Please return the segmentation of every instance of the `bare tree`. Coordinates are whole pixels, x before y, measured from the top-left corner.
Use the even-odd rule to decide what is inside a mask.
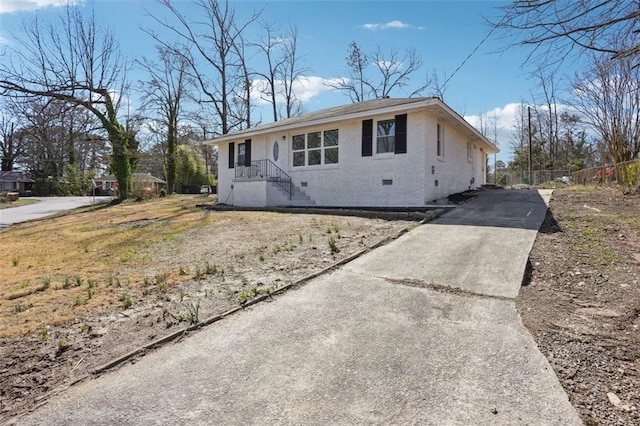
[[[303,107],[302,103],[296,96],[294,88],[295,82],[299,80],[307,70],[302,59],[298,53],[298,48],[297,44],[298,38],[298,32],[296,27],[291,26],[288,33],[285,37],[283,44],[283,57],[282,64],[280,68],[279,79],[282,85],[282,94],[284,98],[285,110],[284,114],[280,114],[285,118],[290,118],[299,115],[303,112]]]
[[[348,56],[345,58],[348,70],[349,77],[341,80],[334,84],[331,84],[330,87],[346,92],[353,103],[363,102],[371,97],[370,91],[368,83],[368,79],[364,73],[370,61],[369,55],[365,53],[354,40],[349,45],[349,49]]]
[[[544,142],[548,142],[548,152],[551,163],[555,161],[557,153],[559,120],[559,116],[557,108],[557,100],[556,96],[557,84],[554,70],[539,66],[533,74],[538,81],[538,86],[541,90],[545,107],[546,117],[542,116],[539,110],[536,116],[539,123],[539,129]],[[539,104],[537,103],[534,98],[534,104]]]
[[[158,62],[142,59],[139,64],[149,77],[147,81],[141,82],[141,88],[148,112],[153,114],[152,119],[159,123],[163,130],[166,139],[165,172],[169,194],[174,193],[177,176],[176,155],[179,138],[179,122],[183,114],[183,104],[188,98],[188,87],[191,83],[187,73],[189,64],[182,55],[176,55],[176,49],[157,45]]]
[[[256,72],[256,75],[260,77],[264,80],[264,84],[259,88],[264,100],[268,101],[271,105],[274,122],[278,120],[277,96],[278,94],[278,79],[281,74],[281,68],[285,65],[284,57],[278,55],[279,48],[283,46],[284,40],[278,33],[279,27],[275,24],[270,22],[262,21],[261,24],[263,31],[263,36],[254,46],[258,48],[263,57],[266,62],[266,68],[265,72]]]
[[[157,16],[149,14],[157,24],[177,36],[180,41],[179,45],[174,45],[152,30],[146,30],[158,43],[182,56],[189,65],[189,73],[196,83],[201,93],[200,102],[212,105],[218,121],[219,133],[226,134],[232,130],[242,128],[244,124],[251,125],[250,120],[246,115],[250,112],[249,99],[245,99],[251,88],[247,84],[247,70],[245,58],[241,57],[245,43],[243,36],[246,29],[259,18],[259,13],[254,14],[245,22],[237,22],[234,9],[230,7],[228,0],[221,2],[214,0],[195,0],[199,15],[198,21],[191,19],[181,13],[173,2],[158,0],[176,21],[172,22]],[[245,95],[239,104],[236,99],[239,89]],[[238,106],[242,110],[239,114]]]
[[[615,59],[606,59],[593,55],[590,69],[575,76],[574,89],[576,95],[574,106],[584,117],[587,122],[596,130],[606,145],[609,155],[616,164],[637,158],[640,153],[640,68],[635,66],[635,61],[630,57]]]
[[[540,1],[526,0],[515,0],[509,5],[503,7],[503,14],[499,22],[494,22],[493,26],[514,38],[516,44],[531,45],[545,61],[554,61],[563,59],[572,49],[591,50],[606,53],[615,58],[635,57],[640,51],[637,27],[640,16],[640,8],[637,0],[544,0]],[[612,34],[625,40],[623,44],[612,43]]]
[[[24,153],[24,133],[18,124],[15,119],[15,110],[9,102],[3,102],[0,114],[0,143],[1,171],[12,171],[15,163]]]
[[[378,47],[372,57],[372,64],[375,68],[379,78],[376,82],[370,80],[367,84],[374,98],[385,98],[390,96],[394,90],[402,90],[410,86],[411,78],[422,66],[422,61],[413,48],[409,48],[405,50],[404,54],[400,54],[397,50],[393,49],[386,53]],[[411,97],[418,95],[429,85],[428,82],[414,89],[408,96]]]
[[[119,46],[111,33],[98,27],[93,16],[83,16],[77,7],[67,6],[58,23],[42,26],[37,18],[25,25],[25,38],[16,41],[17,47],[0,62],[0,88],[12,96],[25,98],[44,97],[84,108],[96,117],[107,134],[112,148],[111,167],[118,181],[121,199],[126,197],[130,191],[133,162],[132,148],[135,144],[134,134],[119,123],[118,106],[126,89],[125,68],[119,53]]]
[[[355,41],[349,44],[349,54],[346,59],[349,77],[331,84],[330,87],[346,92],[352,102],[360,102],[370,99],[377,99],[389,97],[395,92],[411,87],[411,79],[422,66],[422,61],[414,49],[408,47],[403,54],[394,49],[384,53],[379,46],[372,54],[364,53]],[[415,88],[408,96],[417,96],[431,84],[428,78],[425,83]]]
[[[57,194],[64,195],[81,195],[88,190],[88,180],[95,175],[97,170],[105,167],[106,141],[99,133],[101,126],[90,112],[78,108],[77,106],[53,99],[35,98],[27,101],[14,103],[11,110],[13,117],[22,125],[18,131],[21,140],[23,153],[17,162],[35,181],[36,189],[41,195]]]

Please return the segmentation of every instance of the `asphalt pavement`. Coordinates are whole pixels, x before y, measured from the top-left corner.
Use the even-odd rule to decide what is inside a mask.
[[[110,201],[113,197],[92,197],[87,196],[83,197],[31,197],[28,199],[37,199],[37,203],[30,204],[19,207],[4,209],[0,209],[0,228],[6,227],[14,224],[42,218],[56,214],[65,211],[95,203],[102,203]]]
[[[404,424],[427,425],[577,425],[582,424],[546,359],[522,324],[515,305],[527,258],[544,215],[550,192],[488,190],[438,220],[412,230],[404,236],[294,290],[229,317],[103,376],[80,384],[50,399],[46,405],[17,420],[15,424],[114,425],[186,424],[193,425],[327,425],[385,425]]]

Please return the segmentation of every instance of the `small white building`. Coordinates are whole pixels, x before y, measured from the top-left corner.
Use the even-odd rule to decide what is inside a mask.
[[[499,151],[488,139],[438,98],[414,98],[396,99],[386,98],[327,109],[221,136],[206,143],[218,147],[218,195],[220,203],[238,206],[252,206],[415,207],[423,206],[454,193],[476,188],[485,183],[487,155]]]

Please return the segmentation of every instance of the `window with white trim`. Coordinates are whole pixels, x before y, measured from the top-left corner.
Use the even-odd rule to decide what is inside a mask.
[[[390,120],[377,121],[377,134],[376,153],[391,153],[395,152],[395,140],[396,124],[394,119]]]
[[[292,141],[293,167],[322,165],[337,164],[339,160],[339,132],[337,128],[331,130],[312,132],[306,134],[294,135]]]
[[[440,158],[444,158],[444,126],[439,122],[438,121],[437,126],[436,145],[437,157]]]

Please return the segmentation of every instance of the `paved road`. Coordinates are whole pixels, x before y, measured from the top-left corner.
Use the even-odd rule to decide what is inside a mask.
[[[70,389],[26,417],[19,419],[18,424],[113,425],[180,424],[271,425],[379,424],[454,425],[484,424],[573,425],[581,424],[551,368],[522,324],[513,301],[521,284],[526,259],[544,215],[549,194],[532,191],[489,190],[435,222],[414,229],[401,238],[299,288],[223,320],[113,372]]]
[[[0,210],[0,228],[15,224],[45,217],[64,211],[87,205],[91,205],[93,201],[93,197],[32,197],[40,202],[19,207]],[[107,202],[113,198],[109,197],[95,197],[95,202],[100,203]]]

